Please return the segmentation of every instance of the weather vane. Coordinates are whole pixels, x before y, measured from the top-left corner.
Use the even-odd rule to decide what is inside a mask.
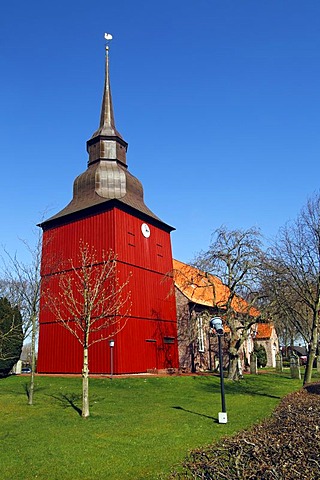
[[[110,33],[106,33],[105,32],[104,37],[106,41],[106,48],[105,46],[107,53],[109,49],[109,45],[110,41],[114,38],[113,37]]]

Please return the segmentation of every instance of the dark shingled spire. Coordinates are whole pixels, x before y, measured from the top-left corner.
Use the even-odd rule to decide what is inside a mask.
[[[115,125],[113,106],[112,99],[110,82],[109,65],[109,49],[107,45],[106,50],[105,73],[105,79],[103,97],[101,109],[100,121],[100,125],[98,129],[92,136],[92,138],[96,137],[100,135],[107,136],[114,136],[122,138],[118,131],[116,130]]]
[[[89,157],[87,170],[81,174],[75,179],[73,189],[73,199],[66,207],[57,214],[41,224],[43,228],[49,227],[54,224],[60,223],[60,219],[66,222],[72,216],[82,214],[89,209],[94,211],[98,209],[109,208],[111,201],[119,202],[118,206],[121,208],[121,204],[159,222],[171,231],[173,229],[162,222],[145,204],[143,198],[143,188],[141,182],[127,170],[126,155],[128,145],[117,130],[115,124],[111,92],[109,69],[109,48],[106,44],[105,80],[99,127],[87,142],[87,149]]]

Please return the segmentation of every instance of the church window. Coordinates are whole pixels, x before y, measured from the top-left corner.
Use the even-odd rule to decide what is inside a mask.
[[[199,352],[204,352],[205,350],[204,334],[203,321],[202,317],[200,316],[201,317],[197,317],[198,343],[198,348]]]

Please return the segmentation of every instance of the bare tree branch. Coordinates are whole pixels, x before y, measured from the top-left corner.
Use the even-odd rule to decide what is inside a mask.
[[[261,235],[259,229],[251,228],[247,230],[229,230],[224,225],[214,232],[213,241],[206,252],[201,252],[192,263],[203,272],[207,280],[212,284],[213,292],[213,301],[215,305],[222,313],[224,320],[230,329],[229,366],[229,377],[234,379],[238,378],[238,364],[239,350],[247,336],[251,326],[255,323],[260,313],[258,309],[261,292],[259,286],[259,276],[261,268]],[[217,301],[215,277],[219,279],[226,287],[224,295]]]
[[[44,294],[46,304],[57,322],[69,331],[83,347],[83,405],[82,416],[86,418],[89,414],[88,391],[88,376],[89,348],[97,342],[101,342],[113,337],[121,331],[125,326],[131,306],[130,300],[131,292],[127,289],[131,275],[121,283],[119,279],[119,273],[117,269],[117,257],[111,249],[108,253],[103,252],[99,258],[95,249],[80,240],[78,260],[69,259],[70,268],[60,273],[58,281],[58,294],[53,286],[49,277],[47,288]]]
[[[276,320],[281,321],[281,315],[285,318],[286,322],[304,338],[308,345],[308,356],[307,367],[305,371],[304,383],[311,381],[312,366],[317,351],[318,339],[318,322],[320,307],[320,197],[318,193],[309,199],[295,220],[287,224],[280,232],[276,240],[266,256],[264,281],[265,289],[268,293],[271,313]]]
[[[24,340],[31,334],[31,339],[32,359],[30,384],[28,400],[29,405],[33,405],[34,384],[34,380],[36,361],[36,345],[38,329],[38,323],[40,299],[41,292],[40,288],[40,274],[42,246],[42,235],[39,229],[35,235],[35,245],[31,246],[27,241],[22,240],[26,250],[29,254],[30,262],[26,263],[19,260],[17,254],[12,255],[4,248],[5,256],[2,256],[4,281],[8,293],[8,297],[12,304],[17,305],[22,315]]]

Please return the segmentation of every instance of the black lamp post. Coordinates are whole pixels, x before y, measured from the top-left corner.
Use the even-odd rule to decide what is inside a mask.
[[[219,360],[220,384],[221,394],[221,398],[222,412],[219,411],[218,418],[219,423],[227,423],[227,417],[225,397],[224,383],[223,364],[222,342],[221,340],[224,334],[223,326],[222,321],[220,317],[213,317],[210,321],[210,327],[214,329],[218,338]]]

